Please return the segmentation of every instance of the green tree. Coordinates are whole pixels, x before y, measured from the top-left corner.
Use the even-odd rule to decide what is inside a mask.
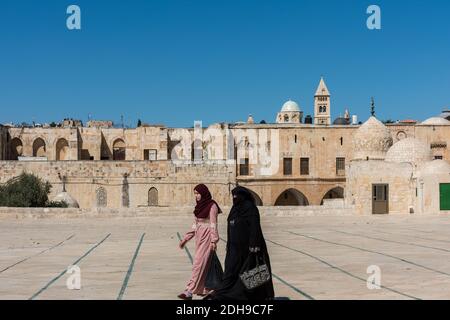
[[[19,176],[10,180],[4,185],[0,187],[0,206],[13,207],[46,207],[48,203],[49,205],[48,196],[52,187],[50,183],[42,181],[40,178],[32,174],[23,173]]]

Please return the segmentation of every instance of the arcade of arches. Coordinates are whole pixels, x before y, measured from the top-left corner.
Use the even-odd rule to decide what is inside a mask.
[[[251,192],[258,206],[266,205],[283,206],[298,206],[319,205],[323,205],[325,199],[344,199],[344,188],[341,186],[325,186],[309,185],[295,186],[288,188],[284,188],[281,186],[277,186],[280,191],[272,190],[268,190],[271,192],[265,192],[267,191],[260,187],[249,186],[242,184],[242,186],[247,187]]]

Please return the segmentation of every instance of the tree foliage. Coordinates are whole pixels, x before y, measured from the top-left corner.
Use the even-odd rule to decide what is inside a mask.
[[[35,175],[27,173],[22,173],[21,175],[8,181],[8,182],[0,187],[0,206],[9,207],[67,207],[67,204],[63,202],[53,202],[49,201],[48,196],[52,187],[49,182],[45,182]]]

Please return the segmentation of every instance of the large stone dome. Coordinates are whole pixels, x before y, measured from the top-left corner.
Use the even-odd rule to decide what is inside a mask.
[[[426,176],[440,174],[450,174],[450,165],[447,161],[440,159],[435,159],[437,160],[430,161],[424,164],[421,170],[421,172],[422,176]]]
[[[55,202],[60,202],[64,201],[68,206],[70,208],[79,208],[79,204],[78,203],[69,193],[65,192],[62,192],[58,194],[54,199]]]
[[[386,155],[385,161],[401,163],[402,162],[407,162],[416,164],[420,164],[424,162],[432,160],[432,154],[430,146],[423,142],[417,139],[412,137],[408,137],[399,141],[392,146],[388,151]]]
[[[431,117],[419,124],[422,125],[450,125],[450,121],[444,118],[440,117]]]
[[[388,128],[381,122],[372,115],[364,124],[359,127],[354,136],[354,160],[361,160],[384,159],[387,151],[392,146],[393,142],[392,136]]]
[[[281,112],[298,112],[300,111],[300,107],[299,106],[295,101],[290,100],[286,102],[285,102],[282,107]]]

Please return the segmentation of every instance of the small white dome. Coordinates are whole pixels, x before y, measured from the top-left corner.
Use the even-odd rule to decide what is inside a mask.
[[[430,161],[424,164],[424,165],[421,170],[421,174],[422,176],[439,174],[450,174],[450,165],[447,161],[440,159],[435,159],[437,160]]]
[[[296,102],[290,100],[286,102],[285,102],[282,107],[281,112],[298,112],[300,111],[300,107],[299,106]]]
[[[386,126],[373,116],[371,116],[367,121],[356,130],[354,137],[354,160],[358,160],[377,159],[377,160],[384,159],[387,151],[392,145],[393,141],[392,136],[389,130]]]
[[[431,117],[421,123],[421,125],[450,125],[450,121],[447,120],[447,119],[440,117]]]
[[[399,141],[392,146],[388,151],[386,155],[385,161],[392,162],[398,162],[396,163],[407,162],[417,164],[432,160],[432,154],[430,146],[423,142],[415,138],[411,137],[407,137]]]
[[[61,192],[55,197],[53,201],[57,202],[61,202],[63,201],[67,204],[69,208],[79,208],[79,204],[78,203],[69,193],[65,192]]]

